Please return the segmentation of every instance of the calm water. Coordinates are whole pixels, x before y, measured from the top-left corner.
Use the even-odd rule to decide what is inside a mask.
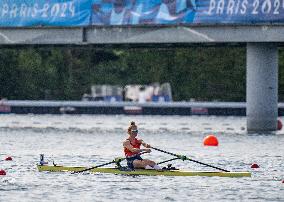
[[[0,115],[0,160],[8,156],[13,156],[13,162],[0,161],[0,168],[6,170],[7,176],[0,176],[0,201],[113,201],[207,201],[284,201],[284,173],[284,130],[273,134],[258,135],[254,134],[248,135],[245,131],[246,118],[232,117],[213,117],[149,116],[72,116],[64,115],[60,116],[48,115],[35,116],[31,115]],[[115,157],[123,156],[121,143],[126,136],[126,128],[131,120],[135,120],[139,127],[139,136],[152,145],[168,151],[186,155],[193,159],[230,170],[253,171],[252,178],[189,177],[140,176],[136,177],[107,174],[98,174],[42,173],[38,172],[35,166],[39,158],[39,154],[43,153],[49,161],[54,160],[56,164],[90,166],[110,161]],[[202,142],[203,138],[212,132],[219,138],[220,147],[203,147]],[[190,162],[174,161],[173,166],[197,170],[210,170],[209,168]],[[144,156],[159,161],[173,158],[165,154],[155,151]],[[253,170],[249,167],[253,163],[260,164],[260,169]]]

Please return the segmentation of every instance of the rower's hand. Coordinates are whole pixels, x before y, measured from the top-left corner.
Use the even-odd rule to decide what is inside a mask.
[[[144,149],[145,152],[150,153],[151,151],[151,149]]]
[[[147,148],[151,148],[151,145],[150,144],[146,144],[145,147]]]

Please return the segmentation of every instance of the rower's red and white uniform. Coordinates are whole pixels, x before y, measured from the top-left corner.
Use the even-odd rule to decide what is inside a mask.
[[[128,139],[126,140],[129,140],[131,145],[132,145],[133,149],[134,148],[140,149],[142,143],[136,138],[135,137],[133,142],[132,142]],[[124,146],[124,151],[125,155],[127,158],[132,157],[138,154],[140,152],[132,152],[128,149],[125,147]]]

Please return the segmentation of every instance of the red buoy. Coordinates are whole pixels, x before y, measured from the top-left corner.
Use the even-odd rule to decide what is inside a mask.
[[[251,168],[259,168],[259,165],[255,163],[251,165]]]
[[[277,120],[277,130],[281,130],[283,126],[282,122],[279,120]]]
[[[12,161],[12,157],[10,156],[9,156],[5,158],[5,161]]]
[[[3,175],[3,176],[7,174],[6,173],[5,170],[0,169],[0,176]]]
[[[209,135],[205,137],[203,141],[204,146],[218,146],[218,138],[217,140],[216,136],[212,135]]]

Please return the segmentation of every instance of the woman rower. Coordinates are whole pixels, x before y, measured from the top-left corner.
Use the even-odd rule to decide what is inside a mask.
[[[136,138],[138,134],[138,129],[134,122],[131,122],[130,126],[128,128],[128,133],[129,137],[123,142],[124,151],[126,158],[128,167],[133,170],[133,169],[138,168],[150,169],[161,170],[161,168],[153,161],[146,159],[142,159],[140,155],[141,152],[146,152],[150,153],[152,151],[148,148],[151,148],[151,146],[143,141],[144,140],[138,139]],[[146,148],[144,149],[140,149],[141,144],[142,145]]]

